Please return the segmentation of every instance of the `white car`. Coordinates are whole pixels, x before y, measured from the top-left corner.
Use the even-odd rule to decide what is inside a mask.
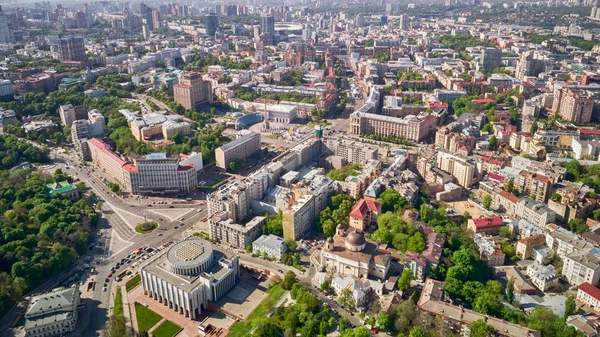
[[[104,287],[103,290],[103,292],[106,292],[107,291],[107,287]]]

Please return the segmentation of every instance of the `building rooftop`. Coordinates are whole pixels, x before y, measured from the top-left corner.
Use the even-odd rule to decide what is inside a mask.
[[[370,200],[360,199],[354,206],[349,214],[350,217],[358,218],[362,219],[366,216],[368,212],[381,212],[381,204],[375,201]]]
[[[483,229],[488,228],[499,227],[504,226],[504,222],[500,216],[490,216],[492,217],[487,217],[471,219],[475,225],[476,229]]]
[[[578,288],[580,290],[586,293],[591,296],[595,299],[599,301],[600,301],[600,288],[597,287],[587,282],[583,282],[585,283],[580,284]]]
[[[63,288],[59,289],[56,289],[48,293],[32,297],[25,315],[25,329],[29,329],[57,322],[63,321],[71,317],[75,311],[74,305],[78,304],[78,298],[80,295],[78,288]]]

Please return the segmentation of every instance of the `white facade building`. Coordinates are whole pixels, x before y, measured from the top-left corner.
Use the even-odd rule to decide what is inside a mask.
[[[600,248],[594,247],[593,248],[571,253],[564,258],[564,262],[562,274],[564,275],[572,286],[578,286],[585,282],[589,283],[596,286],[600,280]]]
[[[285,243],[283,238],[270,234],[268,235],[263,235],[253,242],[252,246],[253,250],[253,253],[261,254],[265,252],[268,256],[277,258],[278,260],[281,259],[281,255],[287,252],[288,247]]]
[[[25,315],[24,334],[25,337],[40,337],[63,336],[75,331],[78,314],[77,307],[80,301],[80,292],[78,287],[54,290],[48,293],[32,297],[29,303],[27,311]]]

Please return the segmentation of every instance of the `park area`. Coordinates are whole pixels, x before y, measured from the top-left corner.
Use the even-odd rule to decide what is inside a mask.
[[[281,284],[276,284],[267,290],[268,297],[264,299],[248,317],[245,321],[239,321],[233,324],[229,330],[230,332],[228,336],[231,337],[243,337],[248,335],[252,329],[254,322],[259,319],[264,317],[267,313],[277,302],[283,295],[286,291],[281,287]]]
[[[139,303],[135,303],[135,309],[138,327],[138,331],[140,332],[144,331],[148,331],[162,319],[160,315]]]

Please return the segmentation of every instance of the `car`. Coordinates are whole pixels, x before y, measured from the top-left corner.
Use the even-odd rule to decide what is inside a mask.
[[[103,290],[103,292],[106,292],[107,291],[107,287],[104,287]]]
[[[108,278],[112,277],[113,273],[112,272],[108,274]]]
[[[116,269],[119,269],[120,267],[120,265],[118,265],[117,264]]]
[[[159,233],[158,236],[163,236],[163,233]]]
[[[179,227],[178,226],[174,226],[174,229],[178,229]]]
[[[105,283],[107,283],[111,281],[109,280],[111,279],[107,278],[105,279]]]
[[[174,206],[172,205],[170,205],[169,208],[174,208]]]
[[[278,272],[283,273],[283,270],[279,269],[278,268]]]
[[[151,207],[152,207],[152,204],[149,204],[146,206]]]
[[[130,204],[130,207],[133,207],[131,208],[136,207],[134,205]]]

